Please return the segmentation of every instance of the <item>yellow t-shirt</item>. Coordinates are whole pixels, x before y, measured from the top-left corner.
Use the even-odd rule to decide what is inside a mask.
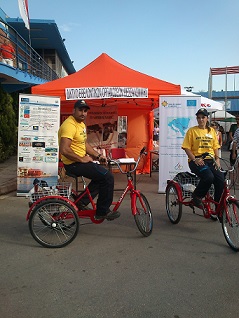
[[[209,133],[207,128],[202,130],[197,126],[193,127],[189,128],[186,134],[182,145],[182,149],[186,149],[184,148],[190,149],[194,156],[199,156],[206,152],[210,153],[213,157],[215,156],[214,151],[216,149],[220,148],[216,134],[215,130],[211,129]]]
[[[60,142],[61,137],[69,138],[68,139],[72,140],[71,147],[72,150],[78,155],[82,157],[86,155],[86,141],[87,137],[86,132],[86,127],[84,123],[85,122],[78,123],[72,115],[71,115],[63,122],[58,132],[58,139],[60,144]],[[64,164],[70,164],[74,162],[66,158],[65,156],[61,155],[61,158]]]

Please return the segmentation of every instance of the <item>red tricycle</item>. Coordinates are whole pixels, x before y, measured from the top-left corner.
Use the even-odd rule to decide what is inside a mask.
[[[230,182],[230,177],[226,177],[235,169],[233,167],[222,172],[225,174],[224,189],[219,203],[213,200],[213,196],[214,190],[212,186],[211,188],[202,201],[203,205],[202,210],[205,218],[210,218],[214,220],[218,220],[221,222],[224,235],[227,242],[234,251],[239,251],[239,202],[235,197],[231,195],[229,190]],[[192,193],[199,182],[199,178],[195,175],[187,172],[188,173],[178,173],[173,180],[169,180],[166,189],[166,208],[167,214],[171,223],[176,224],[180,221],[182,214],[182,205],[192,207],[194,214],[195,210],[192,199]],[[214,160],[214,164],[216,165],[214,158],[208,153],[203,153],[202,158],[209,156]]]
[[[35,186],[29,193],[30,201],[30,208],[27,214],[27,218],[31,235],[38,243],[45,247],[52,248],[58,248],[66,246],[74,240],[77,235],[79,228],[79,219],[90,219],[93,223],[98,224],[102,223],[105,219],[95,220],[96,205],[87,186],[82,193],[78,194],[72,190],[71,183],[64,183],[64,182],[52,186],[42,185]],[[109,165],[113,164],[117,166],[121,173],[127,175],[127,184],[117,202],[112,203],[114,212],[116,212],[127,194],[130,193],[131,203],[131,212],[138,228],[142,235],[146,237],[152,233],[153,225],[153,219],[150,206],[146,197],[140,191],[135,189],[132,175],[136,170],[140,161],[141,157],[147,154],[143,147],[138,158],[131,167],[134,167],[126,171],[122,170],[120,159],[116,160],[109,160]],[[78,210],[77,203],[84,196],[88,196],[92,208],[85,210]]]

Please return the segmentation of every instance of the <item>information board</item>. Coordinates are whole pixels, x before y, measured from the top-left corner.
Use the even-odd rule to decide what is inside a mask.
[[[60,97],[53,97],[33,95],[19,94],[19,114],[18,137],[18,158],[17,181],[17,195],[20,196],[26,195],[33,186],[34,179],[43,180],[50,186],[57,182],[58,176],[58,164],[59,160],[58,155],[58,132],[60,120]]]

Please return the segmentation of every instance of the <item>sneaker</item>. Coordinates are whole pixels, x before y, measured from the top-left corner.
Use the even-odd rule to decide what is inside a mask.
[[[113,220],[119,217],[120,216],[120,212],[118,211],[114,211],[116,212],[109,210],[107,214],[103,215],[95,215],[95,219],[97,220],[101,220],[106,219],[110,221],[111,220]]]
[[[199,208],[202,209],[203,209],[204,206],[203,205],[202,199],[198,197],[193,195],[192,197],[192,201],[194,206]]]

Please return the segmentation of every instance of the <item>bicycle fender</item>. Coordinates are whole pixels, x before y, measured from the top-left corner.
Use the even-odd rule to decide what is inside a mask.
[[[166,189],[165,190],[165,194],[166,192],[168,187],[173,184],[178,192],[179,200],[182,201],[183,199],[182,193],[182,189],[178,182],[177,182],[173,180],[169,180],[167,183]]]

